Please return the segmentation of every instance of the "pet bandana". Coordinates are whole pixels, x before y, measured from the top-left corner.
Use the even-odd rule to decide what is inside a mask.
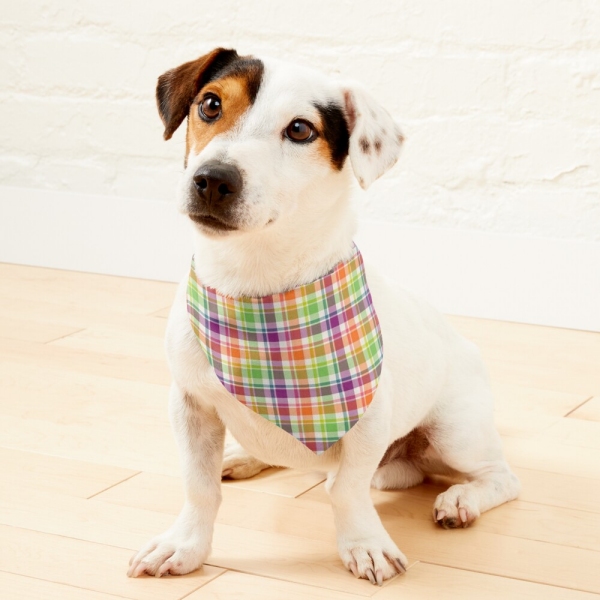
[[[360,419],[373,399],[382,367],[383,349],[380,328],[367,283],[361,254],[356,246],[353,256],[346,262],[339,263],[331,272],[313,282],[286,292],[256,298],[224,296],[198,282],[192,260],[187,292],[187,308],[193,329],[210,363],[223,386],[244,405],[292,435],[314,452],[321,453],[338,440]]]

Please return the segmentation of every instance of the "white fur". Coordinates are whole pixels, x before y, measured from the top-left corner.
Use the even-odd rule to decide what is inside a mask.
[[[180,285],[169,319],[166,344],[174,383],[170,398],[171,418],[183,460],[186,491],[186,506],[171,529],[153,540],[133,558],[129,574],[183,574],[199,567],[209,554],[214,521],[220,500],[219,483],[222,469],[237,477],[250,476],[269,465],[327,470],[340,555],[348,570],[377,584],[405,569],[406,559],[384,529],[368,495],[371,482],[379,488],[404,487],[418,483],[434,466],[464,474],[465,483],[453,486],[436,500],[434,518],[444,525],[468,524],[483,511],[516,497],[520,485],[505,463],[499,437],[493,426],[491,392],[478,349],[455,333],[435,310],[387,282],[367,264],[367,278],[382,327],[385,349],[383,370],[376,396],[363,418],[340,442],[318,456],[291,436],[244,406],[224,389],[211,368],[191,328],[186,309],[186,278]],[[349,201],[352,174],[349,161],[365,186],[395,162],[401,145],[397,127],[371,97],[359,89],[335,83],[313,71],[268,60],[257,100],[235,130],[214,139],[197,155],[190,155],[183,179],[180,207],[185,212],[189,203],[188,191],[194,171],[210,158],[236,162],[244,172],[244,192],[239,211],[240,231],[216,234],[194,225],[194,240],[197,275],[202,282],[228,295],[262,295],[277,292],[314,280],[351,254],[355,222]],[[341,171],[334,170],[309,144],[301,146],[281,139],[280,131],[294,118],[316,119],[313,100],[347,103],[349,90],[356,108],[356,120],[350,142],[350,159]],[[378,465],[389,445],[418,427],[425,429],[431,446],[417,463],[392,462],[378,471]],[[356,136],[379,137],[384,145],[379,153],[363,157]],[[226,426],[240,444],[228,449],[221,467]]]

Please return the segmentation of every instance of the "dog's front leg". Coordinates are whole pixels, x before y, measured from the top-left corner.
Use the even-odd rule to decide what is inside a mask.
[[[225,428],[215,412],[202,407],[192,398],[183,393],[176,385],[172,383],[169,402],[171,420],[181,454],[185,489],[185,504],[172,527],[152,540],[132,558],[128,575],[134,578],[144,573],[159,576],[166,574],[179,575],[188,573],[200,567],[210,553],[214,524],[221,499],[220,484]]]
[[[405,571],[408,563],[406,558],[393,541],[383,526],[370,497],[370,482],[387,446],[383,432],[370,427],[360,430],[357,426],[343,438],[340,466],[336,474],[330,474],[327,484],[332,503],[337,534],[338,549],[344,565],[357,577],[368,579],[374,584],[381,585],[383,581]]]

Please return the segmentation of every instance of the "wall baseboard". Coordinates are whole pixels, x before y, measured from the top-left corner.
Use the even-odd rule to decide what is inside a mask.
[[[587,330],[600,331],[600,243],[516,236],[483,232],[417,227],[365,221],[361,223],[357,240],[366,259],[380,264],[382,271],[447,313]],[[170,281],[178,281],[187,270],[191,253],[190,235],[186,221],[171,204],[163,202],[0,186],[0,261],[21,264]]]

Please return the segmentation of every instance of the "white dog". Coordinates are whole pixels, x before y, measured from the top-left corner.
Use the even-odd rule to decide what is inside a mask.
[[[487,376],[477,348],[454,332],[437,312],[367,269],[368,284],[386,345],[375,396],[362,417],[338,442],[319,453],[249,408],[227,390],[215,372],[191,324],[186,297],[187,277],[180,287],[169,318],[166,343],[173,380],[170,395],[170,415],[183,462],[186,502],[173,527],[144,546],[132,559],[128,574],[184,574],[199,568],[210,554],[214,522],[221,499],[220,477],[247,478],[272,465],[327,471],[327,488],[332,501],[340,556],[345,566],[357,576],[378,584],[405,570],[408,561],[385,530],[372,503],[368,488],[397,489],[416,485],[429,473],[461,473],[464,483],[454,485],[436,498],[432,518],[443,527],[467,527],[483,512],[517,497],[520,485],[504,459],[500,438],[493,425],[492,398]],[[373,97],[358,85],[335,82],[315,71],[274,60],[239,57],[234,50],[217,50],[165,73],[158,80],[157,101],[167,140],[187,117],[185,171],[178,206],[193,222],[196,277],[200,283],[227,298],[262,297],[292,290],[323,277],[352,256],[356,223],[349,201],[352,173],[365,189],[396,162],[403,140],[397,125]],[[223,450],[226,426],[240,444]]]

